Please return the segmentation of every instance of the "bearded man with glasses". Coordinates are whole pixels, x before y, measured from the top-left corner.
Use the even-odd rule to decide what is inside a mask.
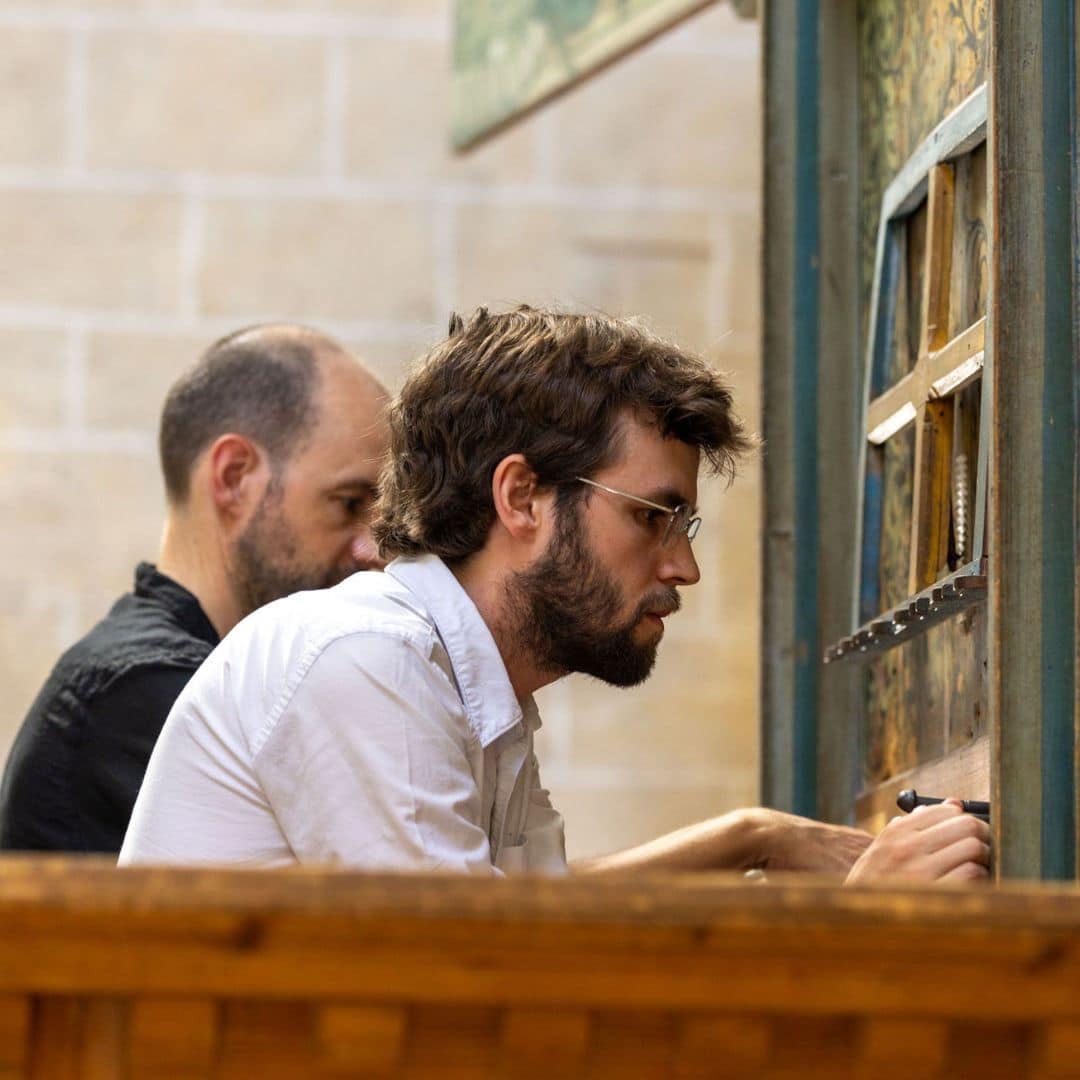
[[[562,820],[541,784],[532,738],[540,722],[532,693],[574,671],[625,687],[649,677],[667,618],[679,608],[679,591],[701,577],[691,544],[700,524],[694,512],[700,467],[728,477],[751,442],[734,414],[728,387],[710,366],[628,321],[521,308],[501,315],[480,308],[468,321],[453,317],[449,334],[414,371],[391,408],[391,454],[381,477],[373,530],[383,558],[392,560],[383,575],[355,575],[332,590],[289,597],[255,613],[228,636],[179,698],[156,747],[121,855],[121,862],[261,863],[334,862],[371,869],[431,869],[481,873],[566,871]],[[759,808],[724,815],[626,852],[591,860],[584,870],[748,868],[758,866],[843,872],[860,879],[891,870],[925,878],[985,873],[983,823],[947,804],[908,819],[873,845],[868,834]]]

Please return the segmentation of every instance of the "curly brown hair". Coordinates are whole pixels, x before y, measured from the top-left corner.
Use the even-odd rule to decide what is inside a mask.
[[[732,477],[739,457],[754,444],[732,411],[732,396],[722,377],[703,360],[665,342],[634,321],[593,314],[571,314],[520,307],[498,315],[480,307],[467,321],[452,315],[448,338],[431,349],[408,379],[390,409],[391,453],[380,482],[380,499],[373,528],[383,558],[430,553],[454,563],[482,549],[494,520],[491,485],[495,467],[507,456],[518,452],[526,458],[542,486],[553,486],[600,470],[618,457],[617,420],[628,410],[656,423],[661,433],[700,448],[713,472]]]

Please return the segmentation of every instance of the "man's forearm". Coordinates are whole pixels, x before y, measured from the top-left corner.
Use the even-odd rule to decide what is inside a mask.
[[[762,822],[756,819],[754,810],[739,810],[706,821],[691,825],[629,849],[608,855],[575,861],[570,867],[574,872],[593,873],[620,873],[656,870],[675,871],[734,870],[748,869],[760,864]]]
[[[622,852],[576,862],[571,868],[576,871],[598,873],[619,873],[655,870],[684,871],[768,869],[781,870],[802,870],[830,874],[845,874],[871,842],[871,836],[859,830],[818,822],[772,809],[758,807],[739,810],[687,827]]]

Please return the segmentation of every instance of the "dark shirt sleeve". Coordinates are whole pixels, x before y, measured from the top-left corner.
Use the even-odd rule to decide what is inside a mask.
[[[88,702],[80,703],[77,718],[58,699],[41,707],[39,716],[28,717],[9,758],[0,801],[0,848],[7,850],[39,850],[118,853],[152,749],[173,703],[196,668],[142,664],[114,678]]]

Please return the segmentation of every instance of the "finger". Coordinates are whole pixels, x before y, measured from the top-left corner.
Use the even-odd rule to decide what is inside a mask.
[[[931,854],[925,860],[926,866],[934,880],[942,879],[966,863],[976,864],[985,868],[989,866],[991,852],[990,845],[977,837],[969,836]]]
[[[964,813],[940,822],[927,829],[923,829],[919,834],[919,843],[928,845],[927,850],[932,851],[942,850],[952,844],[970,837],[974,837],[987,844],[991,842],[991,830],[986,823],[970,814]]]
[[[963,806],[959,801],[951,799],[939,804],[916,807],[906,819],[914,823],[912,827],[918,830],[929,828],[943,821],[964,814]]]
[[[955,883],[963,883],[986,882],[990,877],[990,872],[987,866],[977,863],[964,863],[944,875],[937,880]]]

